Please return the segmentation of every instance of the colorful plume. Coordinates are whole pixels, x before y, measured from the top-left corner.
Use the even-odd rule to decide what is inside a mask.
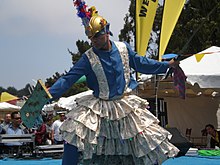
[[[89,25],[89,22],[91,17],[97,15],[98,11],[96,10],[95,6],[93,6],[87,10],[87,6],[88,7],[85,2],[84,0],[74,0],[73,3],[77,10],[77,16],[81,18],[82,19],[82,23],[86,29]]]

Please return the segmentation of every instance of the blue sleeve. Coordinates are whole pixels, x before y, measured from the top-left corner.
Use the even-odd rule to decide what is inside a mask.
[[[169,67],[169,63],[167,61],[161,62],[148,58],[147,57],[138,55],[135,51],[133,51],[129,44],[125,42],[128,51],[129,57],[129,61],[130,67],[134,69],[135,71],[146,74],[156,74],[165,73]]]
[[[76,81],[82,77],[82,76],[87,74],[86,71],[87,70],[86,68],[88,64],[88,60],[86,56],[84,54],[79,60],[65,75],[61,77],[50,87],[49,91],[53,98],[51,99],[53,100],[58,98],[62,96]]]

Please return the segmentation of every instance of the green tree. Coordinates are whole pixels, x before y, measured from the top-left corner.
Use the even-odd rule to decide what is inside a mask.
[[[124,20],[124,24],[123,29],[120,30],[120,32],[119,37],[118,35],[120,41],[125,41],[129,43],[133,42],[133,39],[135,35],[135,0],[130,0],[130,4],[129,7],[128,12],[125,16]]]
[[[17,89],[13,87],[8,87],[7,90],[7,92],[13,95],[16,95],[17,93]]]
[[[27,96],[27,97],[31,95],[29,94],[31,94],[33,90],[33,85],[32,87],[29,83],[27,84],[26,84],[25,88],[21,89],[17,92],[17,95],[18,97]]]
[[[213,45],[220,45],[220,14],[219,16],[220,8],[220,4],[219,0],[188,0],[183,9],[170,39],[165,53],[193,54]],[[128,43],[132,41],[132,35],[135,36],[135,0],[130,0],[130,5],[128,11],[124,19],[125,23],[123,29],[120,31],[119,38],[122,41],[127,41]],[[157,11],[153,27],[153,31],[157,34],[161,33],[160,32],[162,18],[163,6],[159,5]],[[149,45],[152,41],[152,37],[149,41]],[[156,42],[159,43],[159,36]]]
[[[0,93],[7,91],[6,90],[5,88],[1,87],[0,88]]]
[[[78,40],[76,43],[76,45],[78,49],[78,50],[81,55],[90,48],[91,48],[91,45],[87,42],[89,41]]]
[[[182,12],[178,22],[175,28],[167,48],[167,52],[178,52],[182,54],[193,54],[205,49],[211,46],[220,44],[220,29],[219,31],[220,23],[220,15],[218,14],[220,10],[220,4],[219,0],[208,0],[210,1],[202,0],[190,0],[185,6]]]
[[[72,63],[75,64],[77,62],[84,52],[88,50],[91,46],[87,41],[79,40],[76,42],[77,49],[78,47],[78,52],[76,53],[74,53],[68,49],[68,52],[71,54],[72,58]]]
[[[16,88],[11,86],[7,87],[7,89],[6,89],[2,87],[0,87],[0,93],[5,92],[7,92],[15,96],[20,97],[25,96],[29,96],[31,92],[31,88],[30,84],[27,84],[25,87],[25,88],[18,90]]]
[[[92,46],[86,41],[81,40],[83,41],[78,40],[76,43],[77,49],[78,47],[78,51],[77,53],[73,53],[72,51],[68,49],[69,54],[72,56],[72,61],[73,65],[77,62],[84,52],[90,48]],[[77,94],[78,93],[88,90],[87,85],[86,87],[86,82],[82,82],[84,83],[75,84],[68,90],[65,92],[63,96],[66,97]],[[53,85],[58,79],[66,73],[66,70],[65,72],[61,74],[57,72],[51,77],[46,79],[46,83],[45,83],[47,87],[49,87]]]

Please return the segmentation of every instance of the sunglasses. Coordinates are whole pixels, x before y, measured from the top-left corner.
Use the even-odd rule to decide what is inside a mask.
[[[90,39],[95,38],[97,38],[107,33],[106,32],[104,29],[100,31],[95,34],[94,36],[90,37]]]
[[[17,120],[21,119],[21,117],[15,117],[17,118],[13,118]]]
[[[101,31],[101,32],[96,33],[93,37],[93,38],[97,38],[107,33]]]

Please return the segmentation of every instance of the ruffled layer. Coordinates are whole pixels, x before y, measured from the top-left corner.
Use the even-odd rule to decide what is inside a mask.
[[[159,126],[157,118],[150,113],[146,108],[149,102],[134,95],[126,96],[119,100],[107,101],[98,99],[91,95],[88,95],[76,100],[78,106],[67,114],[67,119],[60,128],[63,133],[65,141],[77,147],[79,151],[82,151],[83,155],[83,159],[90,159],[95,160],[94,155],[106,155],[103,157],[117,156],[115,155],[124,156],[132,155],[135,165],[139,162],[146,164],[152,164],[156,162],[163,162],[167,157],[172,157],[178,154],[178,149],[170,143],[168,141],[168,137],[171,137],[170,133],[163,128]]]

